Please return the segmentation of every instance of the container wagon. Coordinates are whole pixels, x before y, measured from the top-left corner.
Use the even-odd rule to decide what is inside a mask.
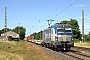
[[[65,24],[55,23],[57,24],[55,24],[48,28],[43,31],[43,37],[42,35],[43,41],[41,42],[41,46],[47,47],[51,48],[55,50],[68,50],[69,51],[71,47],[74,47],[73,34],[73,30],[71,25]]]
[[[34,40],[34,36],[29,36],[26,38],[28,39],[26,40],[32,42],[30,41]]]

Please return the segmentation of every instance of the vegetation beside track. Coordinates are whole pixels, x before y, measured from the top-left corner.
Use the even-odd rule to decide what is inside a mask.
[[[78,46],[83,47],[90,48],[90,41],[84,42],[79,41],[81,40],[73,40],[75,41],[74,46]]]
[[[28,42],[22,41],[14,42],[16,41],[7,41],[3,42],[0,42],[0,60],[54,60],[56,59],[51,56],[45,53],[37,47],[36,47]]]

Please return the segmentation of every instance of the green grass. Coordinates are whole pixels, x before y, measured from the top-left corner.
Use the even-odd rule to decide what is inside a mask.
[[[14,54],[10,53],[16,49],[14,48],[18,46],[15,45],[10,43],[4,42],[0,42],[0,56],[2,56],[2,58],[0,60],[4,60],[9,59],[10,60],[15,59],[19,60],[20,58],[16,56],[18,55]]]
[[[81,44],[79,40],[78,42],[75,42],[74,45],[77,46],[86,47],[90,48],[90,42],[89,41],[87,42],[81,42]]]
[[[14,46],[15,48],[15,45],[4,42],[0,42],[0,50],[6,51],[7,49],[7,52],[11,52],[10,51]]]

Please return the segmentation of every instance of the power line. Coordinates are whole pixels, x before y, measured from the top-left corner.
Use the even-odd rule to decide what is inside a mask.
[[[58,16],[69,8],[77,2],[80,0],[76,0],[75,2],[71,4],[61,12],[54,17],[53,19]]]
[[[46,18],[43,19],[46,19],[48,17],[55,11],[62,5],[63,5],[63,3],[67,0],[64,0],[61,4],[54,9]]]
[[[68,16],[73,15],[75,16],[73,17],[78,16],[73,14],[76,14],[81,12],[81,10],[80,10],[75,12],[74,12],[61,17],[59,18],[67,17]],[[90,11],[90,9],[89,9],[84,12],[86,12]],[[88,17],[87,16],[87,18],[88,18]]]
[[[60,13],[53,18],[54,20],[54,18],[62,13],[74,4],[78,1],[79,0],[75,1],[75,2],[71,4],[71,3],[70,1],[70,6],[68,7]],[[63,3],[59,5],[51,14],[56,10],[57,10],[57,8],[63,4],[66,0],[65,0],[62,2]],[[45,25],[44,23],[43,27]],[[50,14],[47,16],[48,17]],[[72,12],[72,14],[73,14],[73,13]],[[66,16],[67,16],[67,15],[66,14]]]
[[[13,11],[13,12],[25,17],[26,18],[34,19],[39,20],[39,19],[32,17],[28,17],[20,13],[18,13],[18,12],[13,10],[9,8],[6,9],[8,9],[12,11]]]
[[[60,17],[61,18],[72,15],[73,14],[77,14],[78,13],[82,10],[78,11],[68,14],[64,16]],[[46,24],[47,23],[44,24],[40,27],[37,29],[35,30],[37,30],[45,26]],[[89,9],[84,12],[86,12],[90,11],[90,9]],[[89,18],[90,18],[90,17],[86,17]],[[74,15],[76,16],[78,15]]]

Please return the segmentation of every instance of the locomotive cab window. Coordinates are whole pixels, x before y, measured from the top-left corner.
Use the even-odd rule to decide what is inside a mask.
[[[71,32],[71,28],[65,28],[65,32]]]
[[[57,32],[64,32],[64,29],[62,28],[57,28]]]

